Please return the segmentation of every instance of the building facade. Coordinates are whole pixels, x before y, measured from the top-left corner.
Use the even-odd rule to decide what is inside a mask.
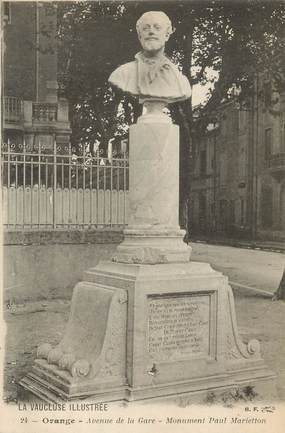
[[[241,107],[233,98],[220,106],[215,115],[215,123],[210,123],[203,133],[196,137],[193,170],[191,177],[190,196],[190,234],[195,235],[215,235],[243,237],[248,239],[285,240],[285,93],[278,93],[269,77],[264,74],[255,78],[254,93],[249,105]]]
[[[3,28],[2,49],[3,54],[2,63],[2,102],[3,142],[17,145],[25,143],[29,149],[38,149],[40,143],[42,149],[52,149],[55,142],[59,146],[67,145],[71,133],[68,112],[68,104],[66,100],[58,96],[57,70],[57,43],[56,39],[57,23],[57,7],[55,2],[2,2],[1,8]]]

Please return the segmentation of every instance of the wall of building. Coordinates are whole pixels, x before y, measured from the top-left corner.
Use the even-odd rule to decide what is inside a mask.
[[[57,90],[58,86],[57,81],[57,67],[58,63],[57,56],[57,42],[56,38],[57,22],[57,7],[55,2],[50,2],[46,5],[42,4],[38,9],[39,25],[39,42],[40,50],[38,54],[38,79],[39,85],[38,100],[40,101],[57,102]]]
[[[4,258],[3,271],[4,303],[20,302],[31,299],[44,299],[56,297],[70,298],[75,284],[82,279],[82,275],[85,270],[95,266],[101,260],[110,260],[115,248],[123,238],[121,231],[104,230],[88,232],[54,232],[20,233],[5,233],[3,253]]]
[[[222,105],[215,114],[218,120],[216,128],[207,130],[197,138],[191,184],[190,233],[195,234],[233,236],[271,240],[285,239],[284,209],[285,173],[285,94],[278,95],[272,86],[271,92],[272,104],[265,99],[264,87],[268,83],[259,76],[256,82],[255,96],[251,102],[251,106],[240,109],[234,100]],[[206,159],[206,163],[201,163],[202,159]]]
[[[273,102],[267,108],[264,99],[259,100],[257,113],[258,119],[257,141],[259,144],[257,147],[257,178],[258,196],[256,216],[257,222],[257,235],[264,238],[269,239],[273,236],[280,239],[285,239],[284,202],[285,180],[285,93],[279,94],[275,91],[273,84],[266,80],[260,79],[258,85],[270,84],[271,90],[270,97]]]
[[[4,42],[5,46],[4,57],[4,92],[5,96],[10,96],[30,100],[35,100],[36,94],[36,90],[35,86],[36,80],[36,72],[35,68],[36,62],[35,52],[36,12],[36,6],[35,2],[9,2],[9,19],[5,21]]]
[[[4,28],[4,97],[5,101],[4,108],[4,141],[12,144],[21,145],[25,142],[28,148],[38,149],[40,142],[42,149],[48,149],[53,150],[54,143],[61,147],[68,145],[71,132],[70,126],[67,100],[58,97],[58,84],[57,80],[58,66],[58,48],[56,35],[57,31],[57,2],[19,2],[5,2]]]
[[[249,136],[248,115],[241,114],[233,104],[229,103],[224,106],[216,114],[218,121],[215,128],[205,132],[204,137],[199,137],[197,145],[198,150],[196,157],[194,175],[191,182],[192,209],[190,218],[191,224],[190,230],[194,233],[211,234],[216,233],[226,233],[234,231],[236,227],[244,225],[247,195],[247,160]],[[202,173],[201,156],[206,157],[206,161],[204,173]]]
[[[5,19],[4,41],[5,45],[4,60],[4,92],[5,96],[11,96],[34,101],[45,101],[49,100],[49,95],[53,93],[54,99],[48,102],[57,102],[57,53],[56,30],[57,22],[56,11],[56,7],[53,3],[27,2],[9,2],[9,19]]]

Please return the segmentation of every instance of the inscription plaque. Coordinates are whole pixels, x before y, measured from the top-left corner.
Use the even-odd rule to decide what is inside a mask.
[[[210,310],[210,295],[194,295],[184,294],[182,295],[172,295],[148,296],[148,350],[151,357],[157,360],[174,360],[187,358],[190,356],[209,356]]]

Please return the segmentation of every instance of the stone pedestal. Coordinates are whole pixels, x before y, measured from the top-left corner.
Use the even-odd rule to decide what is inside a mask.
[[[251,339],[246,345],[240,341],[237,330],[232,292],[225,277],[205,263],[142,265],[101,262],[97,267],[86,272],[83,281],[76,286],[73,296],[71,314],[63,340],[55,347],[45,344],[38,348],[38,357],[31,372],[21,382],[22,386],[47,401],[75,400],[85,398],[95,401],[136,400],[164,397],[171,395],[196,394],[202,391],[225,389],[237,386],[265,384],[271,382],[274,376],[266,367],[260,356],[259,342]]]
[[[85,272],[84,279],[74,289],[70,317],[63,340],[54,348],[48,342],[40,346],[32,371],[20,381],[23,387],[46,401],[88,399],[92,401],[137,400],[164,398],[175,395],[194,395],[198,393],[245,385],[268,384],[274,376],[266,367],[260,356],[259,342],[254,339],[243,345],[238,336],[232,292],[226,277],[212,269],[207,263],[190,263],[190,249],[182,240],[184,234],[178,226],[178,128],[162,117],[154,124],[152,112],[130,129],[130,196],[129,225],[125,232],[125,239],[119,246],[111,262],[102,262],[95,268]]]
[[[130,127],[130,144],[129,181],[130,187],[128,217],[128,228],[124,231],[125,239],[119,246],[113,260],[118,262],[151,264],[179,262],[189,262],[191,249],[183,242],[184,230],[181,230],[178,224],[179,196],[179,127],[172,124],[167,116],[158,123],[153,123],[153,118],[150,113],[141,118],[138,124]],[[144,123],[145,116],[148,122]]]

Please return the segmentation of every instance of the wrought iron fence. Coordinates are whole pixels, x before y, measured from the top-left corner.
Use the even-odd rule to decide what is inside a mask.
[[[98,151],[93,156],[83,147],[80,153],[74,153],[70,145],[63,149],[55,146],[53,150],[44,149],[39,145],[37,150],[28,149],[26,145],[15,146],[4,144],[2,148],[2,204],[4,229],[12,230],[43,229],[81,229],[101,227],[124,226],[126,222],[128,189],[128,159],[125,153],[123,157],[103,158]]]

